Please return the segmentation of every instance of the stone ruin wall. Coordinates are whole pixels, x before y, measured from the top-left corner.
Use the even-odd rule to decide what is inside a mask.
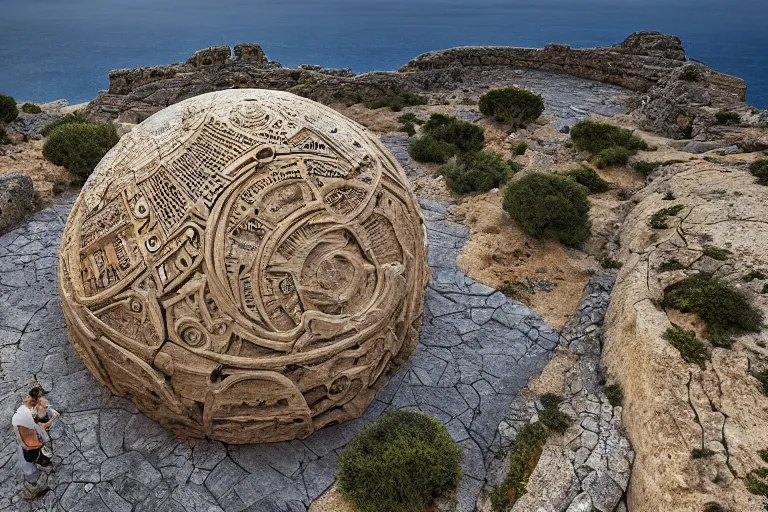
[[[302,65],[295,69],[283,68],[281,64],[269,60],[260,45],[248,43],[235,46],[234,51],[228,46],[217,46],[198,51],[184,63],[110,71],[110,90],[101,93],[88,107],[88,113],[96,119],[136,123],[167,106],[198,94],[232,88],[260,88],[286,91],[324,103],[356,103],[403,92],[449,91],[462,81],[465,68],[480,66],[499,66],[540,70],[565,74],[617,85],[644,93],[687,63],[684,49],[679,38],[652,32],[636,32],[619,44],[608,47],[588,48],[572,48],[567,45],[551,44],[542,49],[507,47],[461,47],[423,54],[410,61],[397,72],[373,72],[355,75],[346,69],[325,69],[318,66]],[[702,64],[696,64],[702,75],[708,98],[713,104],[727,105],[744,101],[746,90],[743,80],[713,70]]]

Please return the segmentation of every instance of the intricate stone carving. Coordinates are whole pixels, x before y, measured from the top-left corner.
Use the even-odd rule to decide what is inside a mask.
[[[230,90],[195,97],[163,110],[134,129],[102,160],[80,195],[67,222],[60,253],[59,287],[70,336],[77,352],[96,379],[116,394],[130,397],[142,412],[183,436],[208,437],[232,443],[267,442],[301,438],[324,426],[358,417],[395,367],[404,362],[416,346],[428,273],[421,213],[400,167],[373,135],[329,108],[287,93],[261,90]]]

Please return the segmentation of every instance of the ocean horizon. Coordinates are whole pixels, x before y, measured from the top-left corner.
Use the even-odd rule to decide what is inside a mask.
[[[748,86],[747,103],[768,109],[768,7],[760,0],[719,1],[713,0],[624,0],[620,4],[606,0],[585,0],[575,3],[564,0],[476,0],[470,3],[451,0],[333,0],[329,1],[291,0],[280,2],[233,0],[210,1],[196,0],[118,0],[111,2],[96,0],[3,0],[0,21],[0,94],[11,94],[20,101],[43,102],[66,98],[72,104],[91,100],[108,85],[108,72],[113,69],[180,62],[199,49],[216,45],[252,42],[261,44],[269,58],[290,67],[303,63],[334,67],[351,67],[353,71],[394,70],[422,52],[466,45],[499,45],[537,47],[553,42],[579,47],[604,46],[619,43],[636,30],[655,30],[680,37],[690,59],[702,61],[719,71],[743,78]]]

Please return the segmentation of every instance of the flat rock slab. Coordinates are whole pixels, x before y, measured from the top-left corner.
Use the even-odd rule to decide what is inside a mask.
[[[184,442],[142,415],[126,399],[115,397],[95,384],[68,342],[57,290],[57,258],[61,232],[74,198],[70,197],[33,216],[16,229],[0,238],[0,370],[0,511],[167,511],[176,512],[303,511],[334,482],[339,453],[363,427],[389,407],[418,410],[438,417],[464,452],[458,509],[472,511],[486,475],[486,463],[499,445],[497,430],[508,406],[530,377],[540,372],[558,342],[558,334],[526,306],[507,299],[504,295],[469,278],[456,267],[456,257],[468,235],[467,227],[449,220],[448,204],[423,200],[432,275],[427,292],[423,327],[416,351],[381,390],[360,419],[322,429],[302,441],[257,445],[227,445],[210,441]],[[17,494],[21,484],[10,420],[23,395],[36,381],[50,391],[51,404],[64,414],[52,430],[56,469],[50,480],[51,492],[31,503],[19,501]]]

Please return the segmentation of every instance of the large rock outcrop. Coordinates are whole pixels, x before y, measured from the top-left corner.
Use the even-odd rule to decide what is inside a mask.
[[[632,512],[701,512],[707,503],[715,502],[732,511],[762,510],[761,498],[749,493],[744,483],[751,471],[763,466],[758,452],[768,447],[768,397],[762,394],[759,383],[751,374],[768,368],[767,331],[740,336],[731,349],[711,348],[711,359],[702,367],[684,361],[677,349],[662,337],[674,322],[694,331],[705,340],[706,328],[696,316],[658,308],[665,286],[697,272],[710,272],[744,290],[756,307],[768,314],[768,295],[761,293],[766,279],[744,280],[748,271],[764,268],[768,260],[768,187],[756,185],[754,177],[743,169],[701,160],[667,165],[654,175],[652,183],[632,199],[637,203],[624,221],[620,236],[622,269],[615,287],[606,319],[605,347],[601,365],[624,386],[625,398],[623,421],[636,454],[627,501]],[[649,218],[660,209],[679,204],[685,207],[678,215],[668,217],[669,229],[650,229]],[[706,245],[729,249],[734,255],[722,261],[703,254]],[[662,199],[669,193],[676,198],[673,202]],[[694,456],[693,449],[710,451]]]
[[[237,444],[306,438],[317,429],[359,417],[395,368],[406,361],[417,344],[428,275],[423,218],[402,169],[374,135],[331,109],[288,93],[262,90],[232,90],[199,96],[164,110],[133,129],[101,161],[83,189],[68,219],[60,252],[59,279],[62,306],[73,345],[96,380],[117,395],[130,397],[142,412],[181,436],[204,437]]]

